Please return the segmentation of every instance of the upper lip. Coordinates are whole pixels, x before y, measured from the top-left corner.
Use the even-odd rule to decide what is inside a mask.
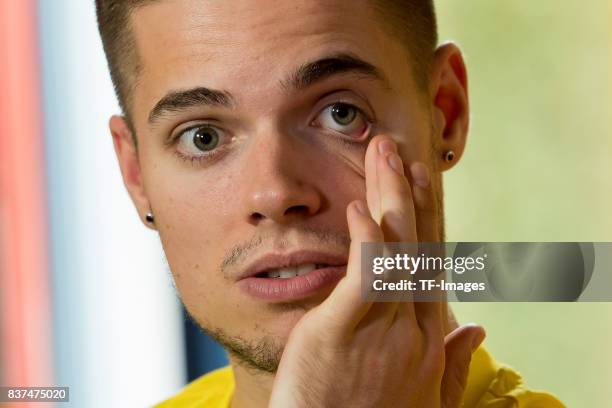
[[[317,251],[303,250],[294,252],[281,254],[275,253],[266,254],[253,261],[240,276],[239,280],[254,276],[266,271],[271,270],[276,268],[293,267],[304,264],[327,264],[333,266],[339,266],[346,265],[347,261],[346,256]]]

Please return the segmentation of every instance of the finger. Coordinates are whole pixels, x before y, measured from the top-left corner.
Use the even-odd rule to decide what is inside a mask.
[[[470,364],[473,353],[483,341],[486,335],[483,327],[473,324],[468,324],[460,327],[456,329],[447,336],[445,340],[445,369],[442,380],[441,389],[441,399],[443,408],[455,408],[461,406],[463,395],[467,382]]]
[[[346,275],[342,278],[328,298],[321,305],[321,309],[339,332],[344,332],[355,327],[359,321],[368,311],[372,304],[362,299],[361,292],[361,242],[382,242],[383,238],[380,228],[371,216],[366,204],[362,201],[358,200],[350,203],[347,208],[347,218],[351,240]]]
[[[378,187],[381,217],[381,228],[386,242],[416,242],[415,213],[410,184],[404,174],[404,166],[394,143],[390,138],[387,137],[379,142],[379,154],[377,160]],[[416,317],[411,294],[407,292],[401,302],[389,304],[388,310],[395,322],[408,330],[418,329],[416,325]]]
[[[439,242],[437,208],[437,203],[431,181],[431,173],[425,164],[421,162],[413,162],[409,167],[414,203],[418,241],[422,243]],[[420,326],[431,342],[439,342],[445,332],[446,310],[444,302],[416,302],[415,307]],[[440,299],[444,296],[441,291],[435,288],[426,294],[427,299],[434,300],[437,295]],[[423,248],[430,255],[438,255],[439,248],[427,245]],[[423,278],[431,279],[435,277],[430,275]]]
[[[413,307],[415,311],[416,318],[418,325],[423,333],[428,343],[435,344],[442,344],[444,337],[444,323],[442,317],[443,316],[441,302],[425,301],[420,302],[414,302]]]
[[[404,169],[403,162],[398,154],[390,148],[386,147],[383,154],[379,154],[377,161],[378,186],[380,199],[381,226],[386,242],[415,242],[417,237],[416,230],[415,213],[411,187],[407,179],[404,174]],[[388,139],[379,144],[383,146],[393,142]]]
[[[440,242],[438,223],[438,205],[433,187],[431,181],[431,173],[427,166],[422,162],[413,162],[410,166],[410,177],[412,181],[412,188],[416,218],[416,229],[419,242]]]
[[[381,141],[385,140],[385,136],[375,136],[370,142],[366,151],[365,160],[366,188],[366,197],[368,206],[373,219],[380,224],[381,215],[380,212],[380,196],[378,188],[377,161],[381,147],[379,145]]]

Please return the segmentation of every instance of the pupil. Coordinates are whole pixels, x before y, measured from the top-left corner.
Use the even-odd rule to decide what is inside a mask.
[[[347,107],[343,106],[338,106],[336,109],[337,115],[342,118],[346,117],[348,115],[348,111]]]
[[[333,118],[336,122],[340,124],[345,125],[349,124],[354,119],[355,115],[355,110],[351,106],[344,104],[337,104],[332,107],[332,114]]]
[[[201,128],[197,130],[194,136],[194,143],[199,150],[205,151],[209,151],[215,148],[218,141],[218,134],[214,129],[210,128]]]

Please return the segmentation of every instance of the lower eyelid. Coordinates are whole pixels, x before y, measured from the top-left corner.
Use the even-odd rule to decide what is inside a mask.
[[[199,165],[203,166],[212,164],[223,156],[225,152],[223,148],[219,148],[212,151],[208,153],[193,155],[184,154],[178,149],[174,151],[174,155],[184,162],[188,162],[193,165]]]
[[[345,133],[331,129],[327,130],[332,134],[337,136],[345,141],[349,143],[361,144],[365,141],[371,139],[372,130],[374,125],[370,122],[366,122],[366,126],[362,132],[357,137],[351,136]]]
[[[360,141],[368,140],[371,139],[371,135],[373,132],[374,125],[373,123],[368,121],[366,127],[363,132],[361,136],[359,138]]]

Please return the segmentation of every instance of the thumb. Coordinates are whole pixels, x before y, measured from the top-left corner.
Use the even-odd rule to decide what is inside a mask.
[[[441,399],[443,408],[456,408],[461,406],[464,390],[466,386],[472,354],[483,341],[486,335],[484,328],[475,324],[467,324],[456,329],[446,336],[445,341],[445,369],[441,386]]]

